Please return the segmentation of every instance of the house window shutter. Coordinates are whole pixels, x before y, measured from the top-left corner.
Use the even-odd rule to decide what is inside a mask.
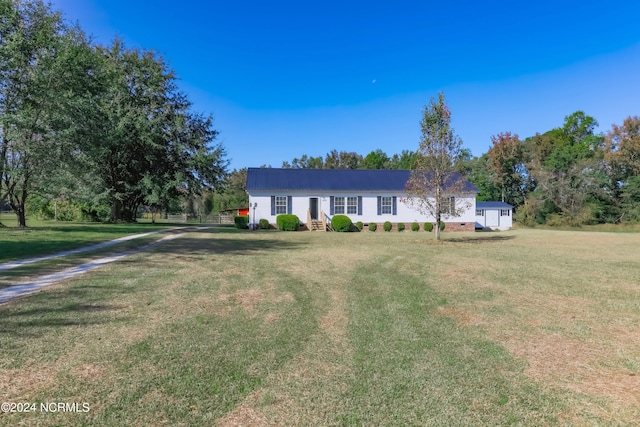
[[[273,217],[276,213],[275,198],[275,196],[271,196],[271,214]]]
[[[333,216],[335,212],[335,205],[334,196],[330,196],[330,215],[332,215]]]
[[[362,196],[358,196],[357,203],[357,215],[362,215]]]
[[[392,213],[393,215],[397,215],[397,197],[395,196],[393,196],[392,201]]]
[[[292,196],[287,196],[287,213],[290,214],[292,213]]]
[[[382,200],[381,202],[382,197],[380,196],[378,196],[377,199],[377,215],[381,215],[382,207]]]

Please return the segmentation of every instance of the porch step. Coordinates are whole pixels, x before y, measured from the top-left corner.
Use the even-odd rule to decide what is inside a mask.
[[[311,223],[311,230],[314,231],[326,231],[324,230],[323,230],[322,221],[318,220],[312,220]]]

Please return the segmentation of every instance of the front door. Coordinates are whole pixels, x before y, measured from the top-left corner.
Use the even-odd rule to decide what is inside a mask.
[[[312,221],[313,220],[317,220],[318,218],[318,198],[310,198],[309,201],[309,208]]]

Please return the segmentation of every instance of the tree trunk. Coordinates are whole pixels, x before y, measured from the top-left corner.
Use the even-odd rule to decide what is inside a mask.
[[[120,220],[121,218],[121,204],[119,200],[115,199],[112,203],[111,208],[111,220],[112,222],[116,222]]]
[[[26,215],[25,210],[23,205],[21,208],[16,211],[16,214],[18,218],[18,226],[21,228],[26,228]]]
[[[9,190],[9,204],[10,206],[16,214],[18,222],[18,227],[22,228],[26,228],[26,210],[25,208],[27,195],[27,191],[23,188],[19,196]]]
[[[438,186],[437,188],[436,186],[435,213],[435,217],[436,221],[435,228],[435,237],[438,242],[440,239],[440,230],[441,212],[442,206],[440,196],[441,196],[440,192],[441,188]]]

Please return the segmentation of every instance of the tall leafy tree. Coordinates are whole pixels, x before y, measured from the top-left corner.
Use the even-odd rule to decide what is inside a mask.
[[[515,205],[522,204],[524,197],[526,178],[528,174],[524,162],[524,158],[523,145],[520,141],[518,135],[506,132],[491,136],[492,146],[488,152],[489,167],[496,184],[501,187],[501,201]]]
[[[610,186],[603,161],[603,136],[593,134],[598,122],[593,118],[579,111],[565,117],[564,126],[537,136],[528,141],[531,155],[529,170],[537,186],[535,196],[542,202],[536,205],[543,208],[545,220],[555,215],[560,217],[560,221],[573,225],[591,222],[601,216],[603,205],[608,203],[609,193],[606,188]]]
[[[407,170],[411,169],[414,166],[418,156],[416,152],[409,150],[402,150],[401,154],[394,154],[391,158],[389,164],[390,169]]]
[[[106,191],[111,208],[111,220],[132,221],[139,206],[146,204],[153,206],[166,206],[172,198],[193,194],[199,194],[205,189],[212,189],[224,179],[227,165],[225,149],[214,141],[218,132],[212,128],[213,118],[195,114],[190,110],[191,104],[185,95],[178,90],[174,71],[169,68],[165,61],[154,52],[126,48],[120,40],[115,40],[110,47],[99,47],[98,51],[104,59],[104,79],[106,90],[101,98],[102,114],[101,142],[91,147],[90,153],[95,171]]]
[[[468,168],[466,175],[467,179],[477,187],[479,191],[476,198],[479,201],[494,201],[500,199],[502,192],[501,187],[496,184],[493,176],[490,170],[488,153],[485,153],[478,157],[473,158],[467,162]]]
[[[372,151],[366,155],[361,163],[361,167],[365,169],[390,169],[390,160],[386,153],[380,149]]]
[[[440,93],[437,99],[431,98],[429,105],[424,107],[421,123],[421,139],[418,150],[418,158],[406,185],[407,197],[407,203],[418,209],[421,213],[433,216],[436,220],[436,239],[440,240],[440,226],[443,215],[457,216],[470,207],[458,198],[465,193],[465,179],[457,170],[456,162],[462,155],[462,141],[455,133],[451,125],[451,111],[446,103],[444,94]]]
[[[217,189],[217,190],[214,196],[214,204],[213,209],[219,211],[227,209],[231,209],[248,206],[249,202],[248,195],[246,191],[247,168],[242,168],[240,169],[235,169],[229,174],[224,186]]]
[[[615,195],[611,204],[618,208],[615,212],[616,221],[626,220],[635,221],[640,220],[640,196],[640,145],[640,118],[636,116],[628,116],[621,125],[614,124],[605,137],[605,158],[612,185],[612,191]]]
[[[78,144],[83,132],[85,106],[91,101],[94,77],[88,57],[90,49],[80,29],[67,27],[58,13],[53,12],[49,6],[40,1],[17,2],[2,0],[0,4],[1,19],[0,24],[0,171],[2,184],[0,194],[0,199],[6,198],[17,216],[19,227],[26,227],[26,203],[29,195],[55,181],[55,177],[63,175],[73,158],[81,155]]]
[[[606,158],[615,170],[616,178],[624,180],[629,177],[636,176],[640,176],[640,117],[636,116],[629,116],[624,121],[622,125],[613,125],[611,130],[606,134]]]
[[[360,168],[363,160],[362,156],[354,152],[350,152],[333,150],[325,155],[324,167],[328,169],[356,169]]]

